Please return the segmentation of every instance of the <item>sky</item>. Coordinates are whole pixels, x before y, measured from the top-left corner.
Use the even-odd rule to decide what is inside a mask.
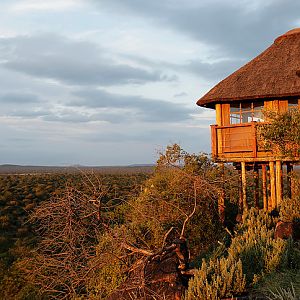
[[[215,123],[214,111],[196,106],[196,101],[220,81],[271,45],[276,37],[295,27],[300,27],[300,1],[294,0],[130,0],[0,0],[0,164],[45,165],[125,165],[154,163],[161,151],[171,144],[179,143],[183,149],[191,153],[210,152],[210,125]]]

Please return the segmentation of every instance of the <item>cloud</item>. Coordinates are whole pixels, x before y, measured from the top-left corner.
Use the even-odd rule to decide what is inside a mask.
[[[215,82],[220,81],[247,62],[245,59],[239,58],[208,59],[195,57],[186,61],[182,61],[177,63],[173,63],[165,61],[161,61],[155,60],[151,58],[142,57],[138,55],[124,55],[124,56],[134,60],[148,67],[159,66],[174,73],[178,74],[179,78],[183,71],[197,76],[209,82]],[[178,97],[178,95],[174,95],[174,97]]]
[[[0,46],[1,52],[0,57],[2,67],[29,75],[38,78],[52,79],[65,84],[72,85],[89,85],[104,86],[126,84],[142,84],[147,82],[168,81],[173,79],[165,75],[159,70],[149,70],[117,62],[108,57],[106,52],[97,44],[85,41],[77,41],[61,36],[53,34],[43,34],[45,35],[27,36],[20,36],[9,38],[0,38]]]
[[[177,67],[179,69],[185,70],[195,74],[198,76],[203,78],[209,81],[219,81],[221,80],[246,63],[246,61],[241,59],[233,59],[223,60],[211,63],[199,60],[190,60],[187,64]]]
[[[48,105],[36,94],[22,91],[15,92],[8,92],[0,93],[0,98],[1,110],[0,117],[5,116],[16,117],[26,119],[32,119],[44,116],[50,113],[44,108]]]
[[[183,92],[182,92],[175,94],[174,97],[177,98],[183,97],[187,96],[187,93]]]
[[[66,113],[61,113],[57,114],[53,113],[45,115],[43,118],[44,121],[54,122],[73,123],[84,123],[89,122],[91,121],[90,116],[79,113],[70,113],[64,112]]]
[[[200,42],[211,46],[215,55],[219,55],[219,57],[252,57],[256,55],[268,45],[272,42],[275,37],[294,27],[299,19],[300,2],[292,0],[271,0],[262,2],[249,0],[239,1],[228,0],[200,1],[188,0],[183,3],[173,0],[161,1],[155,0],[146,2],[137,0],[98,0],[92,2],[100,4],[100,8],[110,8],[110,10],[120,14],[126,13],[137,18],[144,17],[157,26],[165,26],[181,33],[187,35]]]
[[[155,123],[181,122],[191,120],[195,109],[191,109],[182,104],[161,100],[147,98],[139,96],[131,96],[112,93],[99,89],[81,89],[73,92],[73,88],[68,96],[69,100],[59,102],[54,96],[41,100],[37,94],[25,93],[8,93],[0,94],[0,102],[2,106],[1,116],[22,118],[23,119],[39,119],[48,122],[74,123],[104,122],[114,124],[122,124],[126,126],[133,123],[137,124],[145,122],[154,124]]]
[[[78,100],[73,100],[68,103],[69,106],[90,108],[97,109],[119,109],[123,110],[123,114],[126,113],[128,117],[132,121],[157,122],[174,122],[183,121],[191,119],[191,114],[194,110],[188,108],[183,105],[161,100],[151,99],[139,96],[126,96],[117,94],[109,93],[103,90],[97,89],[87,89],[75,92],[74,95],[78,97]],[[122,115],[121,111],[119,115]]]
[[[189,130],[189,132],[184,132],[178,128],[174,128],[166,126],[165,128],[152,128],[150,129],[144,126],[139,127],[141,128],[132,129],[129,131],[125,131],[118,127],[105,131],[94,132],[83,137],[84,141],[93,143],[106,142],[122,143],[135,142],[140,142],[145,143],[145,142],[158,144],[173,143],[179,142],[183,140],[191,140],[197,136],[198,134],[195,135],[195,130]]]
[[[46,117],[45,118],[51,114],[51,112],[43,109],[35,108],[30,108],[28,109],[20,109],[12,111],[6,114],[12,117],[20,117],[24,119],[33,119],[42,117]]]
[[[0,94],[0,103],[3,104],[23,105],[29,104],[38,103],[41,101],[38,97],[38,96],[32,93],[20,92],[7,92],[9,93]]]
[[[82,1],[78,0],[53,0],[49,1],[31,0],[20,0],[10,6],[10,10],[14,12],[23,13],[39,11],[63,11],[68,10],[74,8],[79,8],[82,3]]]

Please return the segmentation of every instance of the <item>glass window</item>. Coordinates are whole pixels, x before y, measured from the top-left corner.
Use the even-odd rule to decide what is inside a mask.
[[[263,121],[263,116],[262,111],[264,106],[264,102],[262,101],[258,101],[254,102],[237,102],[230,104],[230,124],[234,124],[247,123],[254,121],[259,122]]]
[[[263,119],[263,113],[262,113],[264,106],[264,102],[262,101],[258,101],[260,102],[253,102],[253,112],[252,121],[261,122],[265,121]]]
[[[242,111],[241,114],[241,123],[248,123],[252,121],[252,116],[251,111]]]
[[[292,99],[288,100],[288,108],[289,110],[295,108],[299,107],[298,103],[298,99]]]
[[[231,104],[230,105],[230,124],[239,124],[240,122],[240,117],[241,119],[240,112],[240,103],[233,103]]]

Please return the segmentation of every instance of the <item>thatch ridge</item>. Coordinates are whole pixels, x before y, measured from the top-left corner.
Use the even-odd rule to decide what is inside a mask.
[[[240,101],[254,99],[276,99],[300,96],[300,27],[287,32],[276,39],[272,45],[255,58],[220,82],[214,87],[197,102],[198,105],[208,107],[214,107],[215,103],[235,101]]]

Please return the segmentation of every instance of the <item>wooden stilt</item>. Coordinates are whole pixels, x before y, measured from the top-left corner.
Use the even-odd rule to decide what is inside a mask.
[[[276,190],[275,173],[275,166],[274,161],[270,161],[269,163],[270,173],[270,184],[271,198],[270,196],[271,204],[271,208],[272,210],[276,208]]]
[[[292,198],[292,176],[293,166],[289,163],[285,164],[287,165],[287,194],[289,198]]]
[[[243,206],[243,210],[247,210],[248,209],[247,196],[247,189],[246,172],[246,166],[245,162],[241,162],[242,181],[242,190]]]
[[[256,208],[259,208],[259,172],[257,167],[255,167],[254,170],[254,189],[255,187],[254,196],[254,204]]]
[[[242,176],[241,169],[238,170],[239,178],[239,198],[238,209],[240,214],[244,213],[243,212],[243,196],[242,187],[243,189],[242,184]]]
[[[282,200],[282,166],[281,161],[277,160],[276,161],[276,205],[278,206]]]
[[[267,170],[267,197],[268,207],[268,211],[271,211],[272,209],[271,193],[270,177],[270,170],[269,165],[268,163]]]
[[[265,211],[268,211],[268,207],[267,190],[267,175],[266,166],[264,163],[262,166],[262,186],[263,202],[263,206]]]

